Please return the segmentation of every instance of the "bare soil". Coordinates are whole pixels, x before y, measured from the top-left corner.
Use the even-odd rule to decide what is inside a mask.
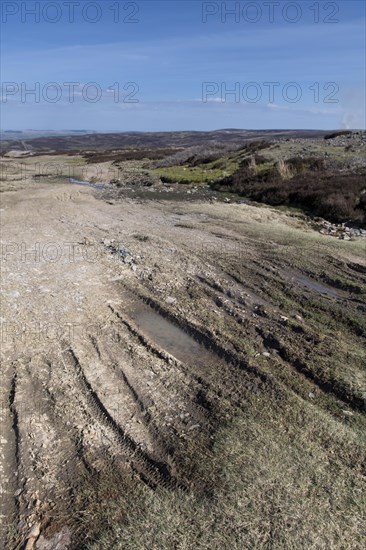
[[[366,269],[365,240],[339,241],[313,231],[302,218],[259,205],[215,203],[203,196],[187,200],[169,200],[169,195],[121,193],[111,201],[102,190],[60,182],[11,182],[2,194],[2,328],[1,451],[3,543],[5,548],[23,548],[34,525],[41,530],[33,548],[295,548],[362,548],[365,531],[362,500],[365,490],[365,403]],[[152,537],[155,521],[165,523]],[[202,527],[206,520],[219,529]]]

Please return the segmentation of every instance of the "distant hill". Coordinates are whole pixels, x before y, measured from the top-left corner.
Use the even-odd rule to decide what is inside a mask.
[[[10,150],[43,152],[52,151],[99,150],[131,148],[138,148],[187,147],[205,144],[222,143],[241,143],[255,140],[266,139],[307,138],[311,139],[324,137],[330,131],[310,130],[255,130],[223,129],[209,132],[197,131],[165,132],[137,132],[99,133],[85,130],[75,131],[48,131],[26,130],[16,135],[17,131],[7,131],[2,134],[1,151],[5,153]]]
[[[93,130],[88,130],[84,129],[76,130],[36,130],[32,129],[20,130],[0,130],[0,141],[19,140],[28,140],[36,138],[43,138],[51,136],[55,136],[76,135],[90,134],[97,133]]]

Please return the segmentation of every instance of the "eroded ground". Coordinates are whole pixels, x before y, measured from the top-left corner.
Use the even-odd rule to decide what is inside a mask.
[[[60,182],[21,184],[15,180],[2,195],[2,417],[1,452],[3,537],[7,548],[19,548],[28,540],[35,541],[35,548],[71,548],[363,548],[365,533],[365,408],[366,388],[365,355],[366,271],[365,238],[344,242],[316,232],[300,218],[271,208],[242,204],[213,203],[208,200],[181,201],[123,195],[117,200],[103,200],[103,191]]]

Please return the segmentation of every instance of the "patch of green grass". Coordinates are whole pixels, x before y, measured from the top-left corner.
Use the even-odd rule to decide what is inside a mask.
[[[264,162],[266,163],[257,164],[256,169],[256,174],[258,175],[263,174],[267,172],[273,168],[273,163],[269,162]]]
[[[238,163],[232,160],[223,158],[220,167],[217,167],[217,161],[214,161],[196,166],[182,165],[184,166],[175,166],[163,168],[158,168],[153,170],[154,174],[158,175],[162,180],[168,183],[198,184],[203,183],[207,183],[221,179],[232,174],[238,167]]]

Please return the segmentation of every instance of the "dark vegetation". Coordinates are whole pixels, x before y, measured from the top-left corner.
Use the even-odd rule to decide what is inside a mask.
[[[332,139],[341,136],[349,135],[353,133],[351,130],[345,130],[341,131],[335,132],[325,135],[324,138],[325,140]]]
[[[191,147],[177,151],[175,153],[164,158],[154,164],[158,168],[186,165],[192,167],[204,165],[220,159],[226,154],[235,151],[238,147],[232,144],[216,144],[211,146],[207,145],[197,146]]]
[[[273,149],[273,143],[262,141],[249,143],[242,148],[246,155],[241,159],[239,168],[225,178],[215,181],[211,187],[216,190],[233,192],[259,202],[263,202],[274,206],[285,205],[301,208],[309,214],[323,217],[332,222],[337,223],[345,222],[366,226],[366,166],[352,169],[345,161],[331,160],[322,156],[295,156],[286,160],[274,161],[266,158],[262,151],[269,148]],[[337,132],[337,135],[344,135],[348,132]],[[335,138],[335,133],[330,135]]]
[[[247,144],[246,143],[243,147],[239,148],[247,153],[252,153],[256,152],[260,150],[266,149],[273,145],[274,144],[269,141],[265,140],[261,140],[257,141],[253,141]]]
[[[366,226],[366,171],[359,173],[333,173],[325,169],[323,159],[302,159],[296,158],[290,160],[285,168],[290,173],[294,170],[293,175],[288,177],[283,176],[278,166],[269,169],[257,175],[253,175],[251,168],[247,166],[241,166],[237,171],[222,182],[216,182],[212,187],[217,190],[225,190],[234,192],[259,202],[264,202],[275,206],[284,205],[299,207],[314,215],[323,217],[335,223],[348,222]]]

